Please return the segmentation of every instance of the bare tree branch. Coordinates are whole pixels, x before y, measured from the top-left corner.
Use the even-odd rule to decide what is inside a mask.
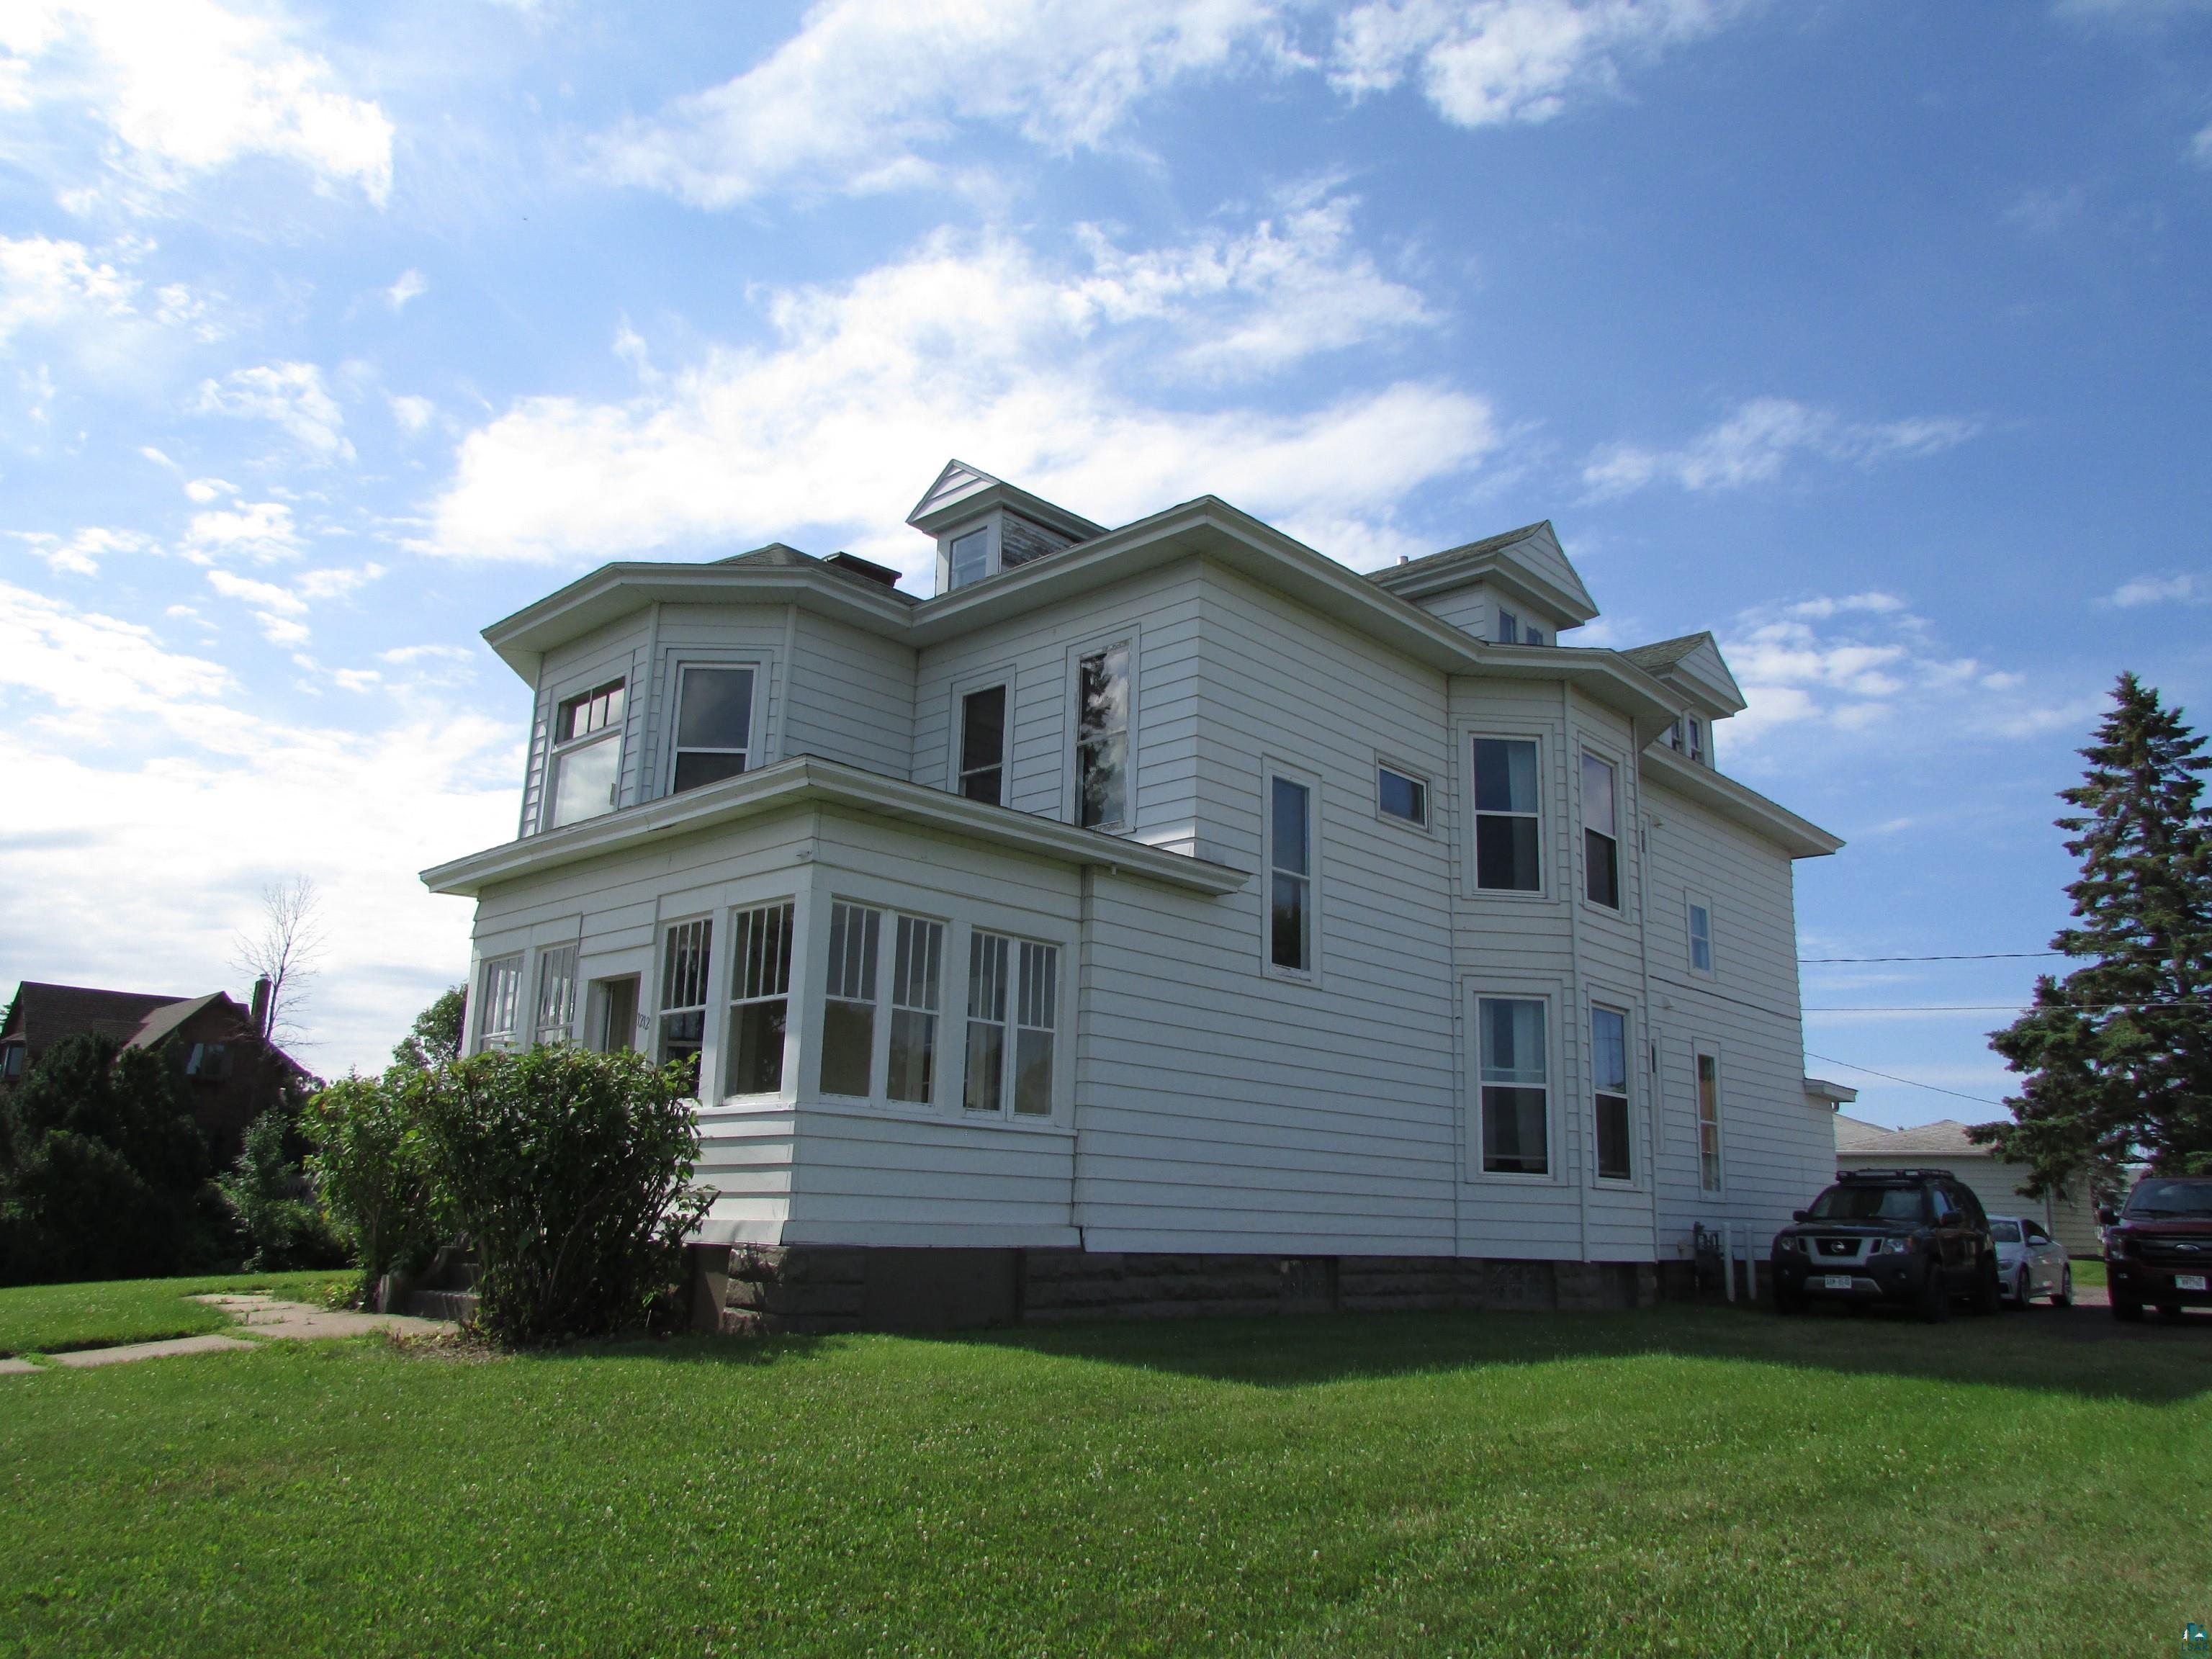
[[[262,914],[257,928],[234,935],[234,966],[252,979],[266,977],[270,982],[267,1036],[271,1042],[286,1048],[307,1047],[303,1023],[325,942],[320,914],[319,895],[311,877],[297,874],[288,882],[266,884],[262,890]]]

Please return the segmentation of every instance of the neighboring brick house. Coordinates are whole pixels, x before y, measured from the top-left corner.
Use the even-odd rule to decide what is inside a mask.
[[[258,981],[250,1007],[220,992],[186,997],[22,981],[0,1024],[0,1089],[12,1088],[60,1041],[90,1031],[109,1036],[124,1048],[160,1048],[174,1038],[192,1098],[194,1115],[217,1162],[227,1163],[239,1152],[246,1126],[277,1100],[284,1088],[309,1076],[304,1068],[265,1038],[267,982]]]

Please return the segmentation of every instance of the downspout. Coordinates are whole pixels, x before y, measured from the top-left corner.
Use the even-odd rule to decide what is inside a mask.
[[[1649,890],[1650,862],[1650,820],[1642,803],[1641,746],[1635,750],[1636,813],[1638,826],[1638,936],[1644,1025],[1642,1033],[1646,1055],[1645,1071],[1650,1103],[1648,1197],[1654,1265],[1660,1260],[1661,1232],[1659,1209],[1662,1146],[1663,1143],[1663,1087],[1653,1007],[1649,933]],[[1632,720],[1632,743],[1641,734]]]
[[[1569,852],[1565,865],[1571,943],[1571,980],[1567,1026],[1576,1062],[1573,1069],[1578,1089],[1585,1075],[1581,1039],[1583,981],[1579,915],[1581,897],[1574,890],[1572,874],[1577,866],[1576,831],[1580,828],[1579,744],[1575,736],[1573,688],[1564,678],[1561,685],[1568,799],[1566,823]],[[1573,1115],[1577,1153],[1573,1172],[1577,1203],[1579,1261],[1589,1261],[1589,1228],[1588,1207],[1587,1149],[1583,1146],[1582,1109],[1578,1095]],[[1561,1052],[1563,1061],[1570,1052],[1569,1041],[1562,1041]]]
[[[1087,1250],[1087,1229],[1082,1200],[1084,1145],[1083,1135],[1084,1107],[1088,1098],[1094,1025],[1091,1004],[1095,970],[1095,929],[1098,866],[1086,862],[1080,870],[1079,939],[1074,1003],[1075,1036],[1070,1126],[1075,1138],[1071,1144],[1067,1212],[1070,1225],[1079,1233],[1078,1250]]]
[[[650,605],[645,669],[646,697],[639,700],[634,715],[639,733],[635,779],[630,805],[653,799],[652,777],[655,762],[653,738],[656,725],[653,715],[658,699],[659,673],[658,639],[662,605],[657,599]]]
[[[1452,1180],[1455,1260],[1465,1258],[1467,1209],[1475,1189],[1469,1178],[1473,1155],[1469,1127],[1480,1108],[1479,1060],[1473,1049],[1478,1036],[1466,1023],[1468,992],[1462,935],[1468,908],[1463,901],[1474,857],[1474,821],[1459,811],[1466,802],[1458,786],[1460,749],[1466,744],[1471,757],[1471,737],[1457,729],[1454,720],[1452,679],[1447,676],[1444,709],[1448,759],[1445,773],[1455,839],[1445,875],[1448,900],[1452,1039],[1455,1054],[1453,1112],[1454,1164]]]

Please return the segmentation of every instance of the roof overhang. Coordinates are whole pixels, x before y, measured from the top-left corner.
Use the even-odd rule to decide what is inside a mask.
[[[1802,1079],[1803,1092],[1808,1099],[1833,1110],[1839,1110],[1842,1106],[1856,1103],[1859,1091],[1854,1088],[1822,1079],[1807,1077]]]
[[[1833,854],[1845,844],[1841,839],[1708,766],[1687,759],[1662,746],[1645,748],[1641,757],[1642,776],[1686,796],[1744,828],[1783,848],[1792,859]]]
[[[1248,883],[1249,872],[1218,863],[1136,843],[817,757],[802,756],[726,781],[497,847],[425,870],[420,878],[431,892],[475,898],[495,885],[571,865],[792,809],[825,805],[851,810],[934,832],[957,836],[1010,852],[1073,866],[1097,867],[1213,896],[1232,892]]]

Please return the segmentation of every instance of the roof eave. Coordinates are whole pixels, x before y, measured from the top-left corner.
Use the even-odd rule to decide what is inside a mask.
[[[1649,747],[1641,753],[1641,766],[1647,775],[1656,770],[1660,781],[1699,799],[1701,803],[1783,848],[1792,859],[1830,855],[1842,849],[1844,841],[1713,769],[1679,756],[1667,747]]]

